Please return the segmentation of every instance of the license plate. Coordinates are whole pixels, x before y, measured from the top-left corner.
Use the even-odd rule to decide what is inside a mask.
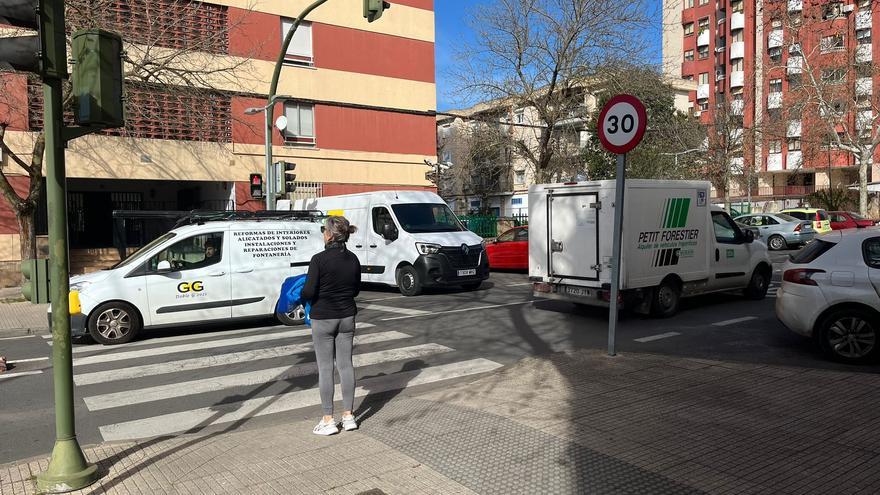
[[[580,297],[592,297],[592,290],[587,288],[571,286],[565,286],[564,292],[570,295]]]
[[[476,275],[476,269],[470,269],[466,270],[458,270],[456,274],[460,277],[467,276],[472,276]]]

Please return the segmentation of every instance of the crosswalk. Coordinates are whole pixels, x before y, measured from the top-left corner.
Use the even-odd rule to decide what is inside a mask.
[[[74,349],[74,380],[79,396],[97,424],[104,441],[129,440],[191,432],[214,426],[233,427],[251,418],[284,413],[320,405],[317,376],[310,330],[305,327],[270,327],[174,336],[135,342],[113,347],[85,346]],[[465,355],[460,351],[441,344],[414,340],[412,335],[359,322],[355,338],[356,398],[485,373],[501,367],[496,361]],[[337,386],[337,401],[342,397]]]

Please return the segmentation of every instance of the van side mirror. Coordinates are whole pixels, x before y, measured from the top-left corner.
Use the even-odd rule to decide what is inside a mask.
[[[398,233],[397,229],[394,225],[390,223],[385,223],[382,230],[382,235],[384,239],[394,242],[398,237]]]
[[[168,260],[163,260],[158,263],[157,268],[157,273],[166,273],[171,272],[172,268],[171,264]]]
[[[745,230],[744,234],[745,242],[750,244],[754,242],[755,240],[754,232],[752,230],[748,229],[749,230]]]

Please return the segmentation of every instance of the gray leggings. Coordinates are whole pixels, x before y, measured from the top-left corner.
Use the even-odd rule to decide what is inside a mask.
[[[354,316],[341,319],[311,320],[312,334],[319,374],[319,385],[323,414],[329,416],[333,414],[334,391],[334,357],[340,377],[344,410],[352,412],[353,406],[355,383],[352,356],[353,339],[355,327]]]

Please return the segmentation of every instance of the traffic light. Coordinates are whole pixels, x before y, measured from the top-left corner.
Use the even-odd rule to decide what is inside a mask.
[[[23,276],[22,293],[25,298],[35,304],[44,304],[50,302],[49,293],[49,286],[48,263],[48,259],[29,259],[21,262],[21,269]]]
[[[364,10],[363,17],[369,20],[367,22],[372,22],[380,18],[385,10],[390,8],[392,6],[387,1],[379,0],[363,0],[363,4]]]
[[[0,67],[35,73],[51,78],[62,79],[67,77],[66,37],[63,19],[63,2],[50,2],[42,0],[1,0],[0,5],[0,23],[39,31],[38,34],[0,38]]]
[[[250,190],[251,197],[256,199],[260,199],[264,197],[263,186],[263,178],[261,174],[252,173],[249,178]]]
[[[290,162],[280,161],[275,163],[275,174],[276,186],[275,190],[278,195],[295,192],[296,187],[295,181],[297,176],[294,172],[296,164]]]
[[[98,29],[77,31],[73,33],[71,42],[73,65],[71,81],[72,85],[74,116],[77,125],[104,128],[124,127],[122,39],[118,34]]]

